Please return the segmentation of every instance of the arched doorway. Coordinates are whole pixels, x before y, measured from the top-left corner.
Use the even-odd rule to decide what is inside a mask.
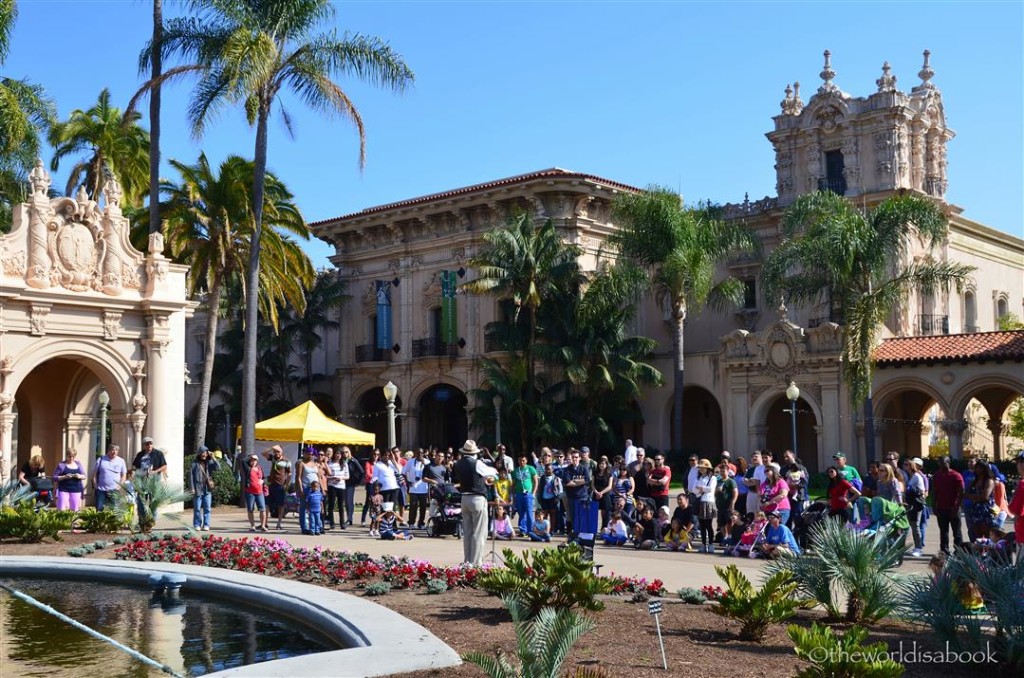
[[[786,449],[793,449],[793,425],[791,403],[784,395],[780,395],[771,404],[766,413],[765,424],[767,428],[765,442],[767,449],[773,452],[775,460],[779,460]],[[818,454],[818,437],[816,429],[818,423],[814,411],[807,401],[801,397],[796,400],[796,454],[811,474],[820,472]]]
[[[876,411],[876,431],[880,432],[883,450],[877,450],[878,454],[891,451],[898,452],[901,457],[928,457],[933,446],[937,445],[941,446],[946,437],[941,425],[946,419],[946,414],[934,396],[923,390],[910,387],[889,395],[880,409]]]
[[[708,390],[698,386],[688,386],[683,389],[682,445],[682,455],[696,454],[712,460],[717,460],[724,448],[721,409],[714,395]],[[669,441],[675,439],[675,427],[672,412],[672,397],[668,401]]]
[[[354,416],[355,421],[350,423],[356,428],[376,434],[377,447],[383,449],[388,445],[388,426],[387,403],[381,387],[373,387],[366,391],[357,401],[357,411]],[[402,446],[403,440],[400,411],[402,406],[402,399],[400,395],[396,399],[396,423],[395,428],[397,445]]]
[[[427,389],[419,399],[419,422],[418,431],[419,439],[416,444],[420,446],[435,445],[442,448],[448,447],[459,448],[468,437],[468,426],[466,410],[467,398],[459,388],[448,384],[438,384]]]
[[[106,442],[119,444],[123,456],[127,456],[131,448],[132,429],[126,416],[124,398],[113,388],[107,391],[110,398],[105,415],[100,411],[99,394],[104,388],[103,380],[113,383],[102,369],[78,357],[54,357],[34,367],[18,385],[14,398],[13,410],[16,414],[12,429],[12,455],[18,467],[27,462],[35,449],[43,457],[47,471],[52,471],[70,449],[78,452],[79,461],[91,468],[92,460],[101,453],[101,426],[106,423]]]

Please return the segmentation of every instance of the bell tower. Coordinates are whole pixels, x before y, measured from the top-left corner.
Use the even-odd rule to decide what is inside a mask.
[[[801,99],[799,82],[786,86],[780,114],[774,117],[775,129],[766,135],[775,149],[778,199],[779,206],[786,206],[800,195],[817,190],[828,190],[851,197],[909,189],[944,200],[947,186],[946,143],[956,135],[946,124],[941,93],[934,84],[929,51],[924,51],[924,63],[918,74],[921,82],[906,93],[896,88],[897,79],[888,62],[883,63],[881,76],[876,81],[877,91],[865,97],[854,97],[841,90],[834,81],[836,73],[831,64],[831,53],[826,49],[821,74],[822,84],[806,104]]]

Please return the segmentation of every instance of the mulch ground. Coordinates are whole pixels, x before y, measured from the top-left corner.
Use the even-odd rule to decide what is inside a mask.
[[[738,640],[739,623],[714,615],[708,606],[688,605],[666,597],[660,619],[668,671],[663,669],[654,618],[648,614],[646,603],[630,603],[627,598],[608,597],[603,611],[594,614],[597,626],[577,643],[563,667],[570,677],[580,668],[601,669],[606,676],[636,678],[699,675],[706,678],[782,678],[809,666],[796,658],[784,625],[772,625],[763,645]],[[461,654],[472,651],[515,655],[516,643],[512,620],[498,598],[476,590],[454,590],[435,596],[420,590],[399,590],[371,599],[424,626]],[[886,621],[873,627],[868,642],[884,641],[892,652],[902,647],[908,653],[915,645],[919,651],[940,651],[945,649],[930,637],[928,630],[893,621]],[[27,555],[64,556],[68,548],[97,540],[97,535],[67,534],[62,542],[35,544],[0,543],[0,556]],[[912,678],[954,678],[995,673],[992,666],[955,664],[908,663],[906,675]],[[402,674],[403,678],[482,676],[484,672],[466,663],[462,667]],[[793,621],[806,626],[821,618],[820,612],[802,610]],[[356,585],[345,583],[334,588],[357,595],[364,595]],[[88,556],[94,558],[112,558],[114,547]]]

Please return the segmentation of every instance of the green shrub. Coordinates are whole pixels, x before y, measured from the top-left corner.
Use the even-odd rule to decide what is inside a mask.
[[[102,550],[107,548],[111,545],[111,541],[105,541],[102,540],[94,542],[93,546],[98,550]]]
[[[787,629],[788,635],[794,643],[797,656],[802,660],[811,662],[812,666],[802,669],[794,678],[898,678],[906,670],[901,664],[889,658],[887,645],[883,642],[865,646],[861,645],[867,635],[867,629],[854,625],[843,635],[836,635],[830,627],[813,623],[810,630],[791,624]]]
[[[685,603],[698,605],[703,604],[708,600],[704,593],[699,589],[691,587],[685,587],[678,590],[677,593],[678,597]]]
[[[0,507],[14,507],[20,504],[25,500],[34,499],[35,493],[29,485],[24,485],[16,479],[12,479],[0,486]]]
[[[904,579],[897,571],[905,551],[903,544],[887,540],[887,532],[882,530],[873,535],[866,535],[849,529],[838,520],[823,520],[813,527],[810,534],[811,546],[800,555],[788,553],[767,564],[768,573],[787,571],[798,585],[798,591],[824,607],[830,620],[843,618],[842,606],[845,593],[846,620],[853,623],[873,622],[890,615],[898,605],[900,587]]]
[[[83,557],[87,553],[79,547],[75,547],[67,550],[67,555],[73,557]]]
[[[715,566],[716,571],[726,584],[728,589],[710,610],[715,613],[741,622],[740,639],[763,642],[767,633],[768,625],[781,622],[792,617],[797,609],[813,606],[813,601],[808,601],[794,596],[799,584],[791,580],[791,575],[784,571],[775,572],[765,582],[761,589],[755,590],[750,582],[734,564],[726,568]]]
[[[120,536],[113,539],[113,544],[118,545],[123,545],[129,542],[129,538],[124,536]]]
[[[376,582],[365,585],[364,592],[366,596],[382,596],[390,592],[392,586],[387,582]]]
[[[506,566],[481,572],[477,579],[478,588],[499,596],[513,596],[524,606],[529,616],[535,616],[545,607],[552,607],[561,610],[579,607],[593,611],[604,610],[604,604],[595,598],[598,594],[610,594],[614,585],[612,580],[594,575],[592,561],[583,558],[583,550],[575,545],[560,549],[550,548],[524,552],[521,558],[510,549],[503,549],[503,555]]]
[[[87,533],[98,533],[109,534],[116,533],[127,526],[127,522],[124,516],[113,510],[106,510],[98,511],[93,507],[87,507],[77,513],[74,526]]]
[[[502,653],[496,656],[475,652],[465,653],[461,659],[480,667],[489,678],[551,678],[559,675],[561,667],[573,646],[582,636],[594,628],[594,621],[574,609],[545,607],[535,615],[530,613],[528,606],[513,596],[503,596],[502,599],[511,614],[515,628],[517,642],[516,655],[519,665],[514,667]]]
[[[426,585],[426,590],[428,594],[440,594],[446,592],[448,589],[448,583],[443,579],[435,579],[437,578],[427,580]]]
[[[0,535],[14,538],[24,543],[37,543],[48,537],[56,541],[61,541],[60,531],[70,531],[75,516],[74,512],[66,510],[45,509],[36,511],[34,499],[22,500],[15,506],[6,506],[0,509]]]

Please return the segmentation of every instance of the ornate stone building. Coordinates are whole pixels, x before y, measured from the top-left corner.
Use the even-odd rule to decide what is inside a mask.
[[[1010,312],[1024,316],[1024,240],[965,218],[960,207],[946,203],[947,175],[946,144],[953,139],[927,51],[917,85],[904,92],[887,62],[868,96],[854,96],[841,90],[827,51],[820,85],[805,104],[798,83],[788,87],[768,139],[775,150],[777,196],[724,205],[725,218],[741,220],[759,235],[768,253],[777,243],[781,213],[799,194],[829,188],[868,210],[898,190],[929,196],[943,205],[950,217],[949,237],[931,256],[978,267],[965,293],[912,297],[888,320],[875,378],[876,448],[921,455],[940,431],[956,455],[971,431],[971,446],[997,455],[1008,447],[1001,423],[1014,396],[1024,393],[1024,357],[1019,333],[996,333],[998,318]],[[501,225],[514,210],[526,210],[539,219],[550,218],[566,239],[584,247],[583,267],[595,268],[607,235],[615,229],[609,206],[617,193],[638,189],[612,180],[560,169],[550,169],[374,207],[312,225],[315,235],[335,246],[333,261],[347,281],[352,298],[342,311],[340,332],[325,335],[327,350],[317,358],[317,371],[336,375],[329,389],[341,419],[386,438],[385,401],[380,387],[390,380],[399,386],[399,439],[408,444],[457,444],[467,436],[467,393],[481,384],[478,356],[502,357],[485,342],[484,327],[503,312],[493,297],[458,295],[455,334],[445,331],[443,280],[465,281],[474,274],[465,264],[481,246],[483,232]],[[811,469],[823,469],[841,449],[856,463],[863,463],[863,423],[851,404],[839,370],[840,327],[827,304],[788,309],[761,297],[758,260],[745,258],[726,262],[724,268],[747,282],[743,307],[731,313],[691,313],[686,330],[684,422],[687,447],[712,458],[724,448],[743,455],[758,447],[780,450],[792,446],[790,404],[784,392],[791,379],[801,389],[796,408],[797,451]],[[629,434],[649,447],[666,449],[671,439],[671,386],[648,389],[637,405],[644,423]],[[650,298],[639,308],[635,331],[660,341],[652,362],[667,375],[672,362],[665,315]],[[380,286],[390,293],[390,305],[378,305]],[[968,416],[981,403],[988,417]]]
[[[188,269],[163,257],[163,237],[151,235],[147,254],[134,249],[129,241],[129,223],[120,210],[121,190],[116,181],[107,180],[101,207],[81,190],[76,197],[49,198],[50,178],[40,162],[30,175],[31,194],[27,202],[15,207],[12,232],[0,236],[0,453],[12,477],[28,458],[32,447],[39,445],[48,470],[52,470],[70,448],[79,451],[79,460],[90,466],[100,449],[101,421],[109,422],[109,441],[117,443],[128,460],[140,449],[143,434],[152,436],[167,455],[171,480],[181,484],[184,408],[182,393],[185,374],[184,324],[193,307],[186,299],[185,277]],[[109,397],[108,413],[101,414],[101,393]]]

